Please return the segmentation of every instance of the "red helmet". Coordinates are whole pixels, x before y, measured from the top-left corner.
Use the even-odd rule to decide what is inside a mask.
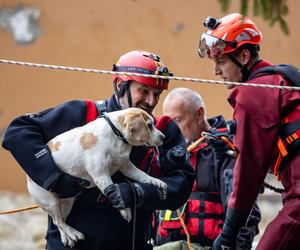
[[[164,66],[164,64],[160,61],[160,57],[154,54],[145,51],[137,50],[135,51],[131,51],[121,56],[116,64],[113,65],[113,71],[120,72],[128,72],[155,75],[172,76],[173,74],[169,72],[168,68]],[[113,77],[114,82],[120,79],[125,82],[132,80],[136,81],[142,84],[161,89],[167,89],[169,80],[165,79],[152,78],[139,76],[115,75]]]
[[[204,21],[204,26],[208,28],[207,32],[202,34],[199,44],[198,52],[200,57],[203,58],[207,57],[211,59],[216,59],[224,54],[230,53],[234,51],[242,45],[247,44],[259,45],[262,39],[262,34],[253,21],[249,18],[241,15],[237,13],[233,13],[224,17],[220,19],[209,17]]]

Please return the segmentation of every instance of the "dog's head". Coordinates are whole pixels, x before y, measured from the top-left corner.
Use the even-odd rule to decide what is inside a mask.
[[[124,114],[120,117],[119,122],[122,128],[122,132],[123,132],[126,139],[131,145],[136,146],[146,145],[147,146],[157,146],[161,145],[165,136],[155,127],[154,123],[154,119],[148,113],[141,109],[135,108],[129,108],[124,110]]]

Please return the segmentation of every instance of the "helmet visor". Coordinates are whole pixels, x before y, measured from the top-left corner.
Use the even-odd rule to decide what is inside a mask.
[[[216,59],[223,55],[226,45],[226,41],[204,33],[205,34],[202,34],[199,44],[198,53],[201,58],[205,58]]]

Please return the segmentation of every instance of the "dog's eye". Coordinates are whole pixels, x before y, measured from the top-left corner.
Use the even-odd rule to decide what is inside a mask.
[[[151,131],[153,128],[153,124],[152,123],[148,123],[148,127]]]

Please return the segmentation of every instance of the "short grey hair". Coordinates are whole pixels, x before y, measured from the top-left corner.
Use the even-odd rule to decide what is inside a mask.
[[[203,99],[199,93],[191,89],[182,87],[178,87],[180,88],[175,88],[170,91],[164,99],[163,106],[168,104],[167,103],[176,98],[178,98],[194,112],[200,108],[198,107],[203,107],[205,111],[205,105]]]

